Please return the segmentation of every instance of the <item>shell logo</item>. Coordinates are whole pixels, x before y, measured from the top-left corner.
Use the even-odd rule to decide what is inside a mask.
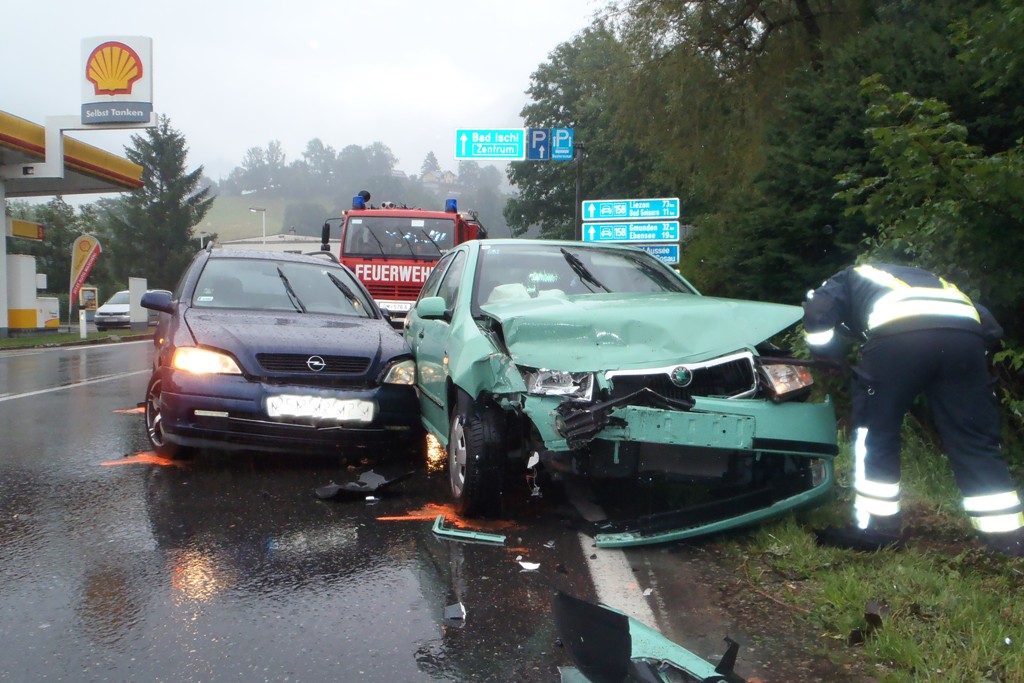
[[[111,41],[97,46],[90,55],[86,67],[86,79],[94,85],[96,95],[106,94],[111,95],[131,94],[133,84],[144,76],[142,62],[135,50],[123,43]]]

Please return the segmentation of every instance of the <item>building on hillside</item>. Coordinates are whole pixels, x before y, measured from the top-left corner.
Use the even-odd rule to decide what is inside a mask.
[[[282,234],[267,235],[265,239],[261,236],[251,237],[219,242],[215,243],[215,247],[222,247],[290,253],[299,253],[320,252],[321,242],[319,237],[300,235],[291,232]],[[339,254],[340,244],[338,239],[331,239],[329,243],[331,252],[335,255]]]

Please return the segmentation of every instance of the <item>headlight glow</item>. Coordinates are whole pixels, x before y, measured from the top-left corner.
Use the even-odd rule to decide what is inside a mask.
[[[207,349],[195,347],[180,347],[175,350],[172,362],[173,368],[196,374],[241,374],[241,371],[234,359],[225,354]]]
[[[813,378],[809,370],[805,367],[783,364],[770,364],[761,366],[765,376],[768,380],[772,391],[779,400],[792,398],[794,394],[802,393],[813,385]]]
[[[391,366],[387,371],[383,380],[384,384],[415,385],[416,371],[415,362],[411,359],[398,362]]]
[[[523,369],[521,370],[529,395],[558,396],[583,400],[592,400],[594,385],[594,374],[589,372],[573,372],[544,369]]]

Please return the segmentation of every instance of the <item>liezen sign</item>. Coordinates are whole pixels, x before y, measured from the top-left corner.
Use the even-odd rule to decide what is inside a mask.
[[[583,216],[583,221],[625,221],[675,219],[679,219],[679,198],[649,198],[640,199],[586,200],[582,202]]]

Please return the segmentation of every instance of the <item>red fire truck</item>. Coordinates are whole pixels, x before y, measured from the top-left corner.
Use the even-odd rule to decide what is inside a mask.
[[[353,198],[352,208],[339,218],[328,219],[323,228],[323,239],[325,246],[335,224],[341,223],[339,259],[356,274],[382,308],[386,308],[394,321],[400,321],[416,299],[433,266],[445,252],[464,241],[486,237],[486,231],[473,212],[459,213],[455,199],[448,199],[442,212],[396,205],[387,201],[378,206],[369,205],[370,195],[365,190]]]

